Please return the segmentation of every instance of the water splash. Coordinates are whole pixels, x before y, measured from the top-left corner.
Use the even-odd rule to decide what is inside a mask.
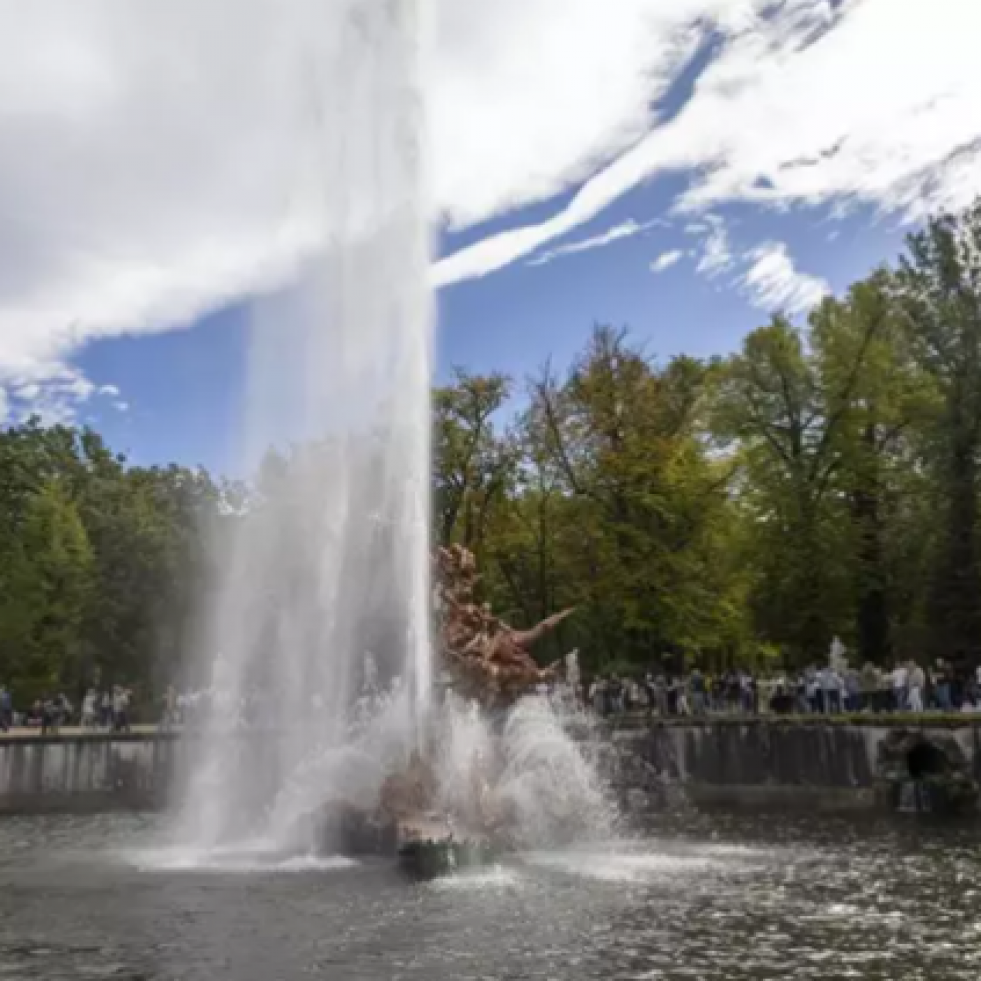
[[[357,862],[345,856],[309,853],[292,855],[285,858],[276,854],[274,842],[260,841],[242,842],[229,849],[220,848],[203,851],[177,847],[160,848],[131,852],[124,856],[128,864],[140,870],[158,872],[188,872],[283,873],[340,871],[357,867]]]
[[[617,811],[589,752],[598,744],[588,737],[591,717],[571,709],[563,700],[537,696],[522,699],[508,715],[502,737],[505,766],[499,782],[498,794],[513,807],[521,842],[524,846],[549,846],[564,842],[607,839],[613,834]],[[580,738],[572,738],[569,730],[577,725],[581,732]]]
[[[505,716],[492,719],[481,713],[476,705],[451,696],[431,720],[430,735],[439,811],[460,836],[481,828],[488,816],[499,818],[512,843],[520,847],[549,847],[574,841],[607,840],[613,832],[617,812],[591,752],[596,745],[588,730],[592,721],[561,696],[525,696]]]

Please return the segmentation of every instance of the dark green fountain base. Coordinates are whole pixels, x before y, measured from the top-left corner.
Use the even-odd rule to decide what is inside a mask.
[[[429,880],[461,872],[472,871],[496,865],[500,858],[500,851],[487,842],[473,841],[460,842],[449,840],[440,841],[429,840],[409,842],[398,849],[399,866],[404,873],[415,879]]]

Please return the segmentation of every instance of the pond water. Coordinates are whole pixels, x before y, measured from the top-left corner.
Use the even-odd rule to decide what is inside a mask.
[[[0,822],[0,979],[239,979],[245,981],[312,978],[465,981],[472,979],[824,979],[975,981],[981,974],[981,834],[975,825],[932,827],[917,823],[683,814],[658,818],[638,840],[596,849],[529,854],[488,874],[412,885],[387,863],[299,858],[277,868],[251,868],[241,857],[204,871],[181,870],[168,854],[153,849],[162,832],[157,818],[123,815],[78,818],[8,819]]]

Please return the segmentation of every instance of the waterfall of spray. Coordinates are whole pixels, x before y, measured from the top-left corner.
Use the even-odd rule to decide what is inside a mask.
[[[617,809],[609,796],[592,751],[597,745],[590,737],[591,719],[559,694],[553,696],[525,696],[494,724],[473,704],[452,696],[432,716],[431,734],[435,737],[432,751],[439,809],[459,836],[465,837],[474,829],[480,829],[488,816],[503,818],[502,828],[512,843],[523,848],[546,848],[573,843],[608,841],[615,830]]]
[[[323,247],[298,284],[256,320],[250,354],[245,449],[253,457],[285,421],[305,441],[303,450],[267,461],[247,513],[228,517],[199,652],[212,686],[211,708],[187,779],[180,826],[182,845],[202,852],[260,838],[276,851],[304,846],[294,838],[305,814],[331,800],[367,800],[394,756],[408,751],[431,690],[429,546],[431,307],[421,111],[419,0],[310,0],[312,60],[308,72],[311,115],[317,127],[316,184],[326,235]],[[350,709],[361,685],[361,667],[369,650],[384,680],[402,679],[369,735],[349,732]]]
[[[572,710],[559,699],[538,696],[523,698],[508,715],[502,738],[505,766],[500,778],[498,794],[511,806],[522,844],[533,847],[550,846],[578,841],[609,839],[614,831],[616,808],[599,776],[595,761],[590,758],[588,740],[576,740],[571,737],[564,722],[571,722]]]

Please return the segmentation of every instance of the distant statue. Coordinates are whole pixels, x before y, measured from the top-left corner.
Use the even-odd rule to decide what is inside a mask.
[[[843,672],[847,667],[846,655],[847,649],[836,635],[832,641],[829,654],[829,664],[831,668],[839,672]]]

